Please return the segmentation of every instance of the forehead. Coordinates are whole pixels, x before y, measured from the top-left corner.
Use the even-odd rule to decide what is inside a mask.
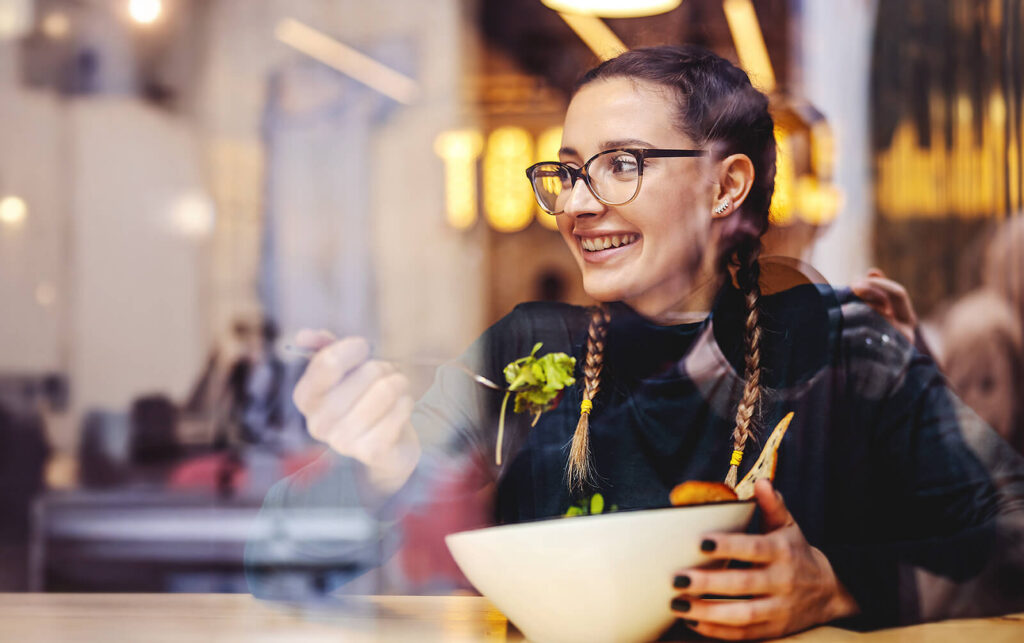
[[[588,156],[601,150],[606,142],[640,138],[655,147],[692,147],[692,141],[675,126],[677,111],[677,99],[670,89],[650,82],[623,78],[592,81],[579,90],[573,98],[567,110],[563,133],[563,147],[575,150],[582,156]]]

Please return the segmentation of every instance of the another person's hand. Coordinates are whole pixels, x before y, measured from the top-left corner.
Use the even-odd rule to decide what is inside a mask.
[[[326,331],[302,330],[296,336],[294,342],[298,347],[316,351],[293,393],[293,400],[305,417],[309,433],[338,453],[361,461],[368,469],[370,480],[377,489],[385,493],[396,491],[408,478],[419,459],[420,445],[410,420],[414,400],[407,394],[409,380],[386,361],[370,360],[370,346],[364,338],[350,337],[339,340]]]
[[[722,533],[708,534],[701,544],[701,549],[717,559],[752,562],[755,567],[748,569],[689,569],[680,571],[674,586],[682,592],[672,603],[672,610],[698,633],[709,637],[734,640],[777,637],[856,613],[858,609],[855,601],[840,584],[824,554],[809,544],[769,481],[761,480],[755,486],[756,499],[761,510],[765,534],[759,535]],[[705,595],[739,598],[733,599],[706,599]]]
[[[871,268],[865,277],[851,284],[851,288],[854,293],[880,314],[910,342],[914,343],[918,319],[907,291],[901,284],[888,278],[879,268]]]

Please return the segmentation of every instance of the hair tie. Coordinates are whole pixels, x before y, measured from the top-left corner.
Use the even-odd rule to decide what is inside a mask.
[[[589,414],[593,407],[592,401],[588,399],[584,399],[581,403],[581,413],[585,414]]]
[[[738,466],[741,462],[743,455],[743,450],[734,450],[731,457],[730,466]]]

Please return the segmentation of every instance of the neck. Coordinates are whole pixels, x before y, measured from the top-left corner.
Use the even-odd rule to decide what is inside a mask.
[[[660,293],[651,293],[625,302],[638,313],[657,325],[671,325],[701,321],[707,317],[711,309],[715,297],[725,280],[725,275],[705,271],[694,280],[686,291],[681,293],[677,292],[668,295]]]

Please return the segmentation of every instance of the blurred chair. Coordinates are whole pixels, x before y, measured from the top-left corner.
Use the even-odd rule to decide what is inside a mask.
[[[15,409],[0,403],[0,591],[26,590],[26,564],[31,502],[44,488],[44,469],[49,453],[42,416],[32,409]]]
[[[145,465],[159,465],[175,459],[179,454],[180,450],[176,435],[178,416],[178,409],[170,399],[162,395],[151,395],[138,398],[133,402],[131,412],[131,436],[130,447],[131,461],[136,464]]]
[[[111,486],[124,482],[128,475],[131,434],[129,419],[126,414],[99,410],[92,410],[87,413],[83,421],[79,447],[79,479],[84,486],[94,488]]]
[[[953,388],[965,403],[973,409],[1005,439],[1019,451],[1024,453],[1024,433],[1021,429],[1022,403],[1020,396],[1024,366],[1024,340],[1018,316],[1009,303],[997,293],[989,290],[981,290],[970,293],[951,306],[940,326],[943,368]]]

